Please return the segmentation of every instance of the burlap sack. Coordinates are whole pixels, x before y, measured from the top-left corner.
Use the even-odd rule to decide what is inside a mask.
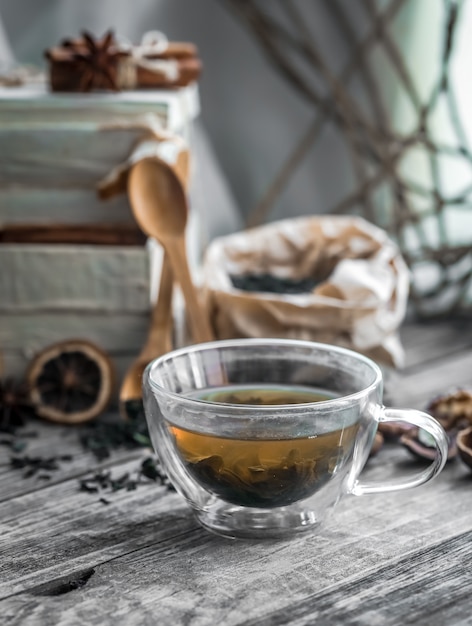
[[[396,246],[382,230],[360,218],[347,216],[319,216],[288,219],[214,240],[207,249],[203,266],[203,289],[217,338],[252,337],[282,337],[318,341],[352,348],[388,365],[398,366],[402,365],[403,351],[397,333],[406,311],[409,281],[409,272]],[[312,292],[295,295],[245,291],[234,287],[230,276],[247,274],[269,274],[281,278],[300,279],[310,277],[318,281]]]

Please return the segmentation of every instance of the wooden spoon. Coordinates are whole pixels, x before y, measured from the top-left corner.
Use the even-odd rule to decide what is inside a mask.
[[[173,275],[168,255],[164,253],[158,297],[152,310],[150,325],[146,341],[142,348],[140,353],[130,366],[122,382],[119,397],[120,414],[124,417],[128,417],[128,403],[135,401],[140,401],[142,397],[142,378],[144,370],[149,362],[172,349],[171,331],[172,327],[172,307]]]
[[[213,335],[208,318],[198,299],[189,271],[185,240],[188,208],[186,195],[183,185],[172,168],[163,161],[153,158],[141,160],[133,166],[128,179],[128,192],[132,209],[136,220],[144,232],[160,242],[168,254],[175,277],[181,287],[186,304],[193,339],[197,342],[213,341]]]

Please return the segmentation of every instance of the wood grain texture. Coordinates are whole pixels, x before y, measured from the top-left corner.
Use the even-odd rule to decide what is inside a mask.
[[[2,149],[0,156],[0,186],[23,185],[54,188],[80,188],[91,189],[116,165],[126,161],[143,132],[143,128],[134,129],[120,128],[116,130],[108,129],[99,130],[95,125],[55,128],[37,125],[33,126],[25,125],[0,129],[0,138]]]
[[[402,374],[413,371],[417,366],[422,367],[425,363],[435,361],[441,362],[449,355],[472,348],[472,325],[468,317],[459,317],[426,322],[419,324],[406,324],[400,330],[401,340],[406,349],[405,364]]]
[[[149,320],[149,313],[145,312],[127,313],[115,312],[103,313],[68,310],[52,312],[20,313],[5,315],[0,313],[0,345],[3,350],[20,350],[27,355],[31,355],[57,341],[73,338],[86,338],[101,346],[105,350],[115,352],[128,352],[139,351],[146,337]]]
[[[45,189],[41,187],[15,186],[0,188],[0,223],[5,224],[35,223],[42,224],[52,224],[60,222],[72,224],[91,223],[126,223],[130,224],[134,222],[126,195],[117,196],[106,201],[100,200],[95,189]]]
[[[446,541],[442,541],[424,550],[379,568],[364,576],[356,577],[322,594],[317,594],[290,608],[290,618],[292,625],[303,626],[318,623],[366,624],[375,623],[394,626],[399,623],[410,624],[426,623],[425,614],[429,614],[428,624],[438,626],[453,621],[466,623],[465,608],[470,606],[470,594],[469,577],[464,569],[464,559],[471,561],[468,545],[472,539],[472,530]],[[267,616],[260,620],[246,622],[247,626],[251,624],[278,626],[287,622],[287,612],[285,609]],[[428,607],[418,602],[418,596],[428,588]],[[392,589],[391,582],[394,578],[397,587]]]
[[[470,624],[470,569],[472,562],[472,473],[460,461],[451,462],[437,479],[412,491],[342,499],[330,520],[317,532],[282,541],[230,541],[212,535],[198,527],[180,496],[152,483],[140,486],[136,491],[111,493],[109,506],[101,505],[96,495],[78,492],[76,476],[87,470],[87,453],[77,451],[76,465],[49,485],[27,484],[4,465],[0,472],[0,550],[3,558],[0,573],[0,611],[7,625],[68,624],[159,625],[189,624],[198,626],[223,625],[367,625],[428,624],[434,626]],[[415,325],[408,329],[407,353],[420,352],[403,373],[398,375],[394,403],[425,404],[430,393],[461,380],[470,384],[472,358],[469,343],[453,342],[451,333]],[[390,445],[369,461],[365,474],[369,480],[384,480],[391,474],[418,470],[421,466],[402,447]],[[131,460],[118,456],[110,461],[113,473],[135,468],[139,455]],[[50,449],[65,448],[60,434],[46,436]],[[77,589],[56,595],[70,580]],[[42,436],[34,444],[38,451],[45,444]],[[443,359],[437,344],[443,335]],[[75,450],[72,435],[66,448]],[[462,331],[470,338],[472,324]]]
[[[174,90],[152,90],[124,91],[114,95],[96,93],[92,94],[76,95],[72,98],[66,94],[52,94],[45,85],[30,85],[17,88],[0,88],[0,130],[16,128],[23,130],[30,125],[34,128],[50,127],[53,131],[60,132],[61,126],[77,128],[94,129],[124,125],[136,125],[145,122],[149,123],[151,114],[155,125],[169,130],[178,131],[199,114],[200,107],[199,103],[198,86],[194,84],[184,89]]]
[[[6,507],[5,502],[23,495],[39,492],[52,486],[71,480],[88,472],[93,472],[111,466],[116,466],[129,460],[140,459],[144,455],[149,455],[150,451],[146,449],[119,449],[114,451],[112,458],[106,459],[102,462],[98,462],[92,454],[81,447],[79,438],[84,429],[73,427],[56,425],[41,419],[31,421],[26,431],[34,432],[35,436],[30,438],[19,437],[19,440],[28,444],[24,452],[16,453],[5,445],[0,445],[0,502],[2,507]],[[26,454],[31,457],[40,457],[44,458],[57,457],[58,470],[39,473],[27,478],[23,477],[24,472],[20,470],[12,470],[10,461],[12,457],[22,456]],[[70,459],[62,461],[59,457],[69,455]],[[41,478],[41,474],[49,474],[49,479]],[[9,437],[0,435],[0,439],[5,440]],[[0,518],[0,526],[3,520],[3,514]],[[110,416],[104,416],[105,420]]]
[[[425,512],[450,489],[445,480],[442,490],[430,488],[422,512],[408,494],[394,500],[383,496],[370,502],[354,499],[336,514],[336,528],[324,528],[319,534],[281,542],[233,542],[215,537],[197,528],[177,496],[164,494],[158,489],[119,495],[110,506],[103,507],[89,494],[74,495],[73,485],[57,486],[56,505],[48,498],[32,494],[12,502],[16,507],[9,511],[8,523],[17,529],[9,532],[9,545],[4,555],[11,581],[1,586],[3,596],[22,588],[27,591],[26,597],[6,600],[2,607],[17,607],[28,601],[31,618],[41,623],[56,605],[60,618],[57,623],[67,623],[71,608],[76,616],[95,615],[96,623],[109,623],[120,618],[125,607],[134,613],[124,612],[129,624],[150,623],[155,611],[159,611],[159,623],[241,624],[276,614],[281,624],[291,618],[291,612],[302,604],[309,624],[311,601],[315,607],[320,592],[335,594],[343,584],[348,590],[357,584],[363,598],[375,598],[379,590],[371,588],[378,569],[402,573],[414,579],[414,571],[406,567],[409,559],[413,565],[438,544],[467,531],[471,497],[461,504],[461,495],[470,491],[470,483],[464,484],[454,507],[435,520],[427,520],[422,533],[419,524]],[[34,598],[35,611],[29,597],[38,585],[81,570],[92,566],[96,573],[83,589],[63,597],[59,606],[54,598]],[[42,545],[37,545],[36,536],[23,537],[35,528]],[[38,576],[38,564],[47,561],[48,567]],[[385,511],[400,510],[402,515],[389,515]],[[79,503],[80,512],[70,519]],[[35,559],[30,561],[34,545]],[[54,566],[50,562],[54,550]],[[368,585],[362,588],[364,578]]]
[[[137,312],[149,311],[149,259],[146,247],[124,246],[117,247],[73,245],[0,244],[0,311],[17,313],[22,311],[57,310],[106,311]]]

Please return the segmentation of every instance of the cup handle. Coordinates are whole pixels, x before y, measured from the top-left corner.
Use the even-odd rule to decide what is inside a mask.
[[[443,428],[436,419],[424,412],[412,409],[401,409],[387,408],[383,407],[378,417],[378,422],[401,422],[413,425],[425,430],[434,440],[436,447],[437,453],[435,458],[432,462],[425,470],[415,473],[409,478],[395,481],[377,482],[364,482],[357,479],[351,491],[352,495],[361,495],[397,491],[412,488],[420,485],[430,480],[440,472],[446,463],[448,451],[448,441],[447,436]]]

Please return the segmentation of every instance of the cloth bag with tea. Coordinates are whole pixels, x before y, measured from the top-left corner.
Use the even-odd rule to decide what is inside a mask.
[[[409,272],[396,246],[383,230],[358,217],[344,216],[318,216],[287,219],[216,239],[207,248],[203,266],[203,290],[216,335],[219,339],[242,337],[277,337],[318,341],[354,349],[390,366],[401,366],[404,355],[397,331],[405,315],[409,289]],[[240,287],[258,277],[272,277],[282,283],[292,282],[308,286],[306,291],[295,293],[275,293],[265,289],[257,290]]]

